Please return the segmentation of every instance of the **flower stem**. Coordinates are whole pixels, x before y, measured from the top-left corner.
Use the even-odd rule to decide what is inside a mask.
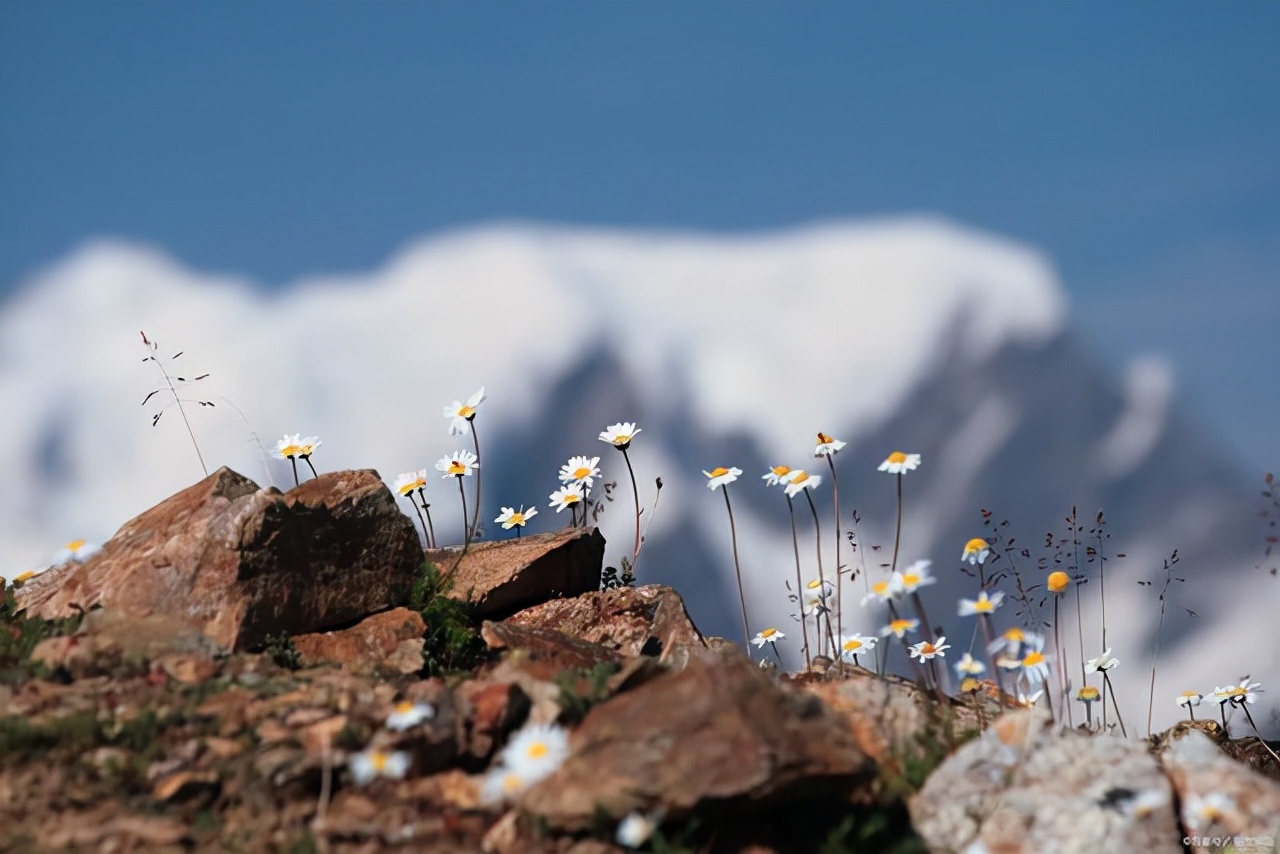
[[[815,523],[815,535],[819,582],[821,586],[820,590],[825,594],[825,576],[823,567],[821,543],[820,522],[810,490],[804,489],[803,491],[809,504]],[[819,653],[821,654],[822,643],[820,629],[819,632]],[[831,635],[829,616],[828,618],[828,635]],[[821,608],[816,618],[821,619]],[[832,653],[834,656],[834,640]]]
[[[635,539],[632,562],[632,571],[635,572],[641,547],[641,513],[637,483],[635,478],[634,471],[627,452],[627,448],[623,447],[621,450],[628,469],[633,489],[633,495],[636,513],[635,530]]]
[[[748,619],[736,540],[736,528],[728,491],[728,485],[724,483],[721,487],[724,496],[731,526],[731,541],[742,614],[744,633],[744,645],[749,650],[750,636]]]
[[[1245,713],[1246,717],[1258,738],[1258,741],[1279,764],[1280,762],[1280,756],[1267,743],[1258,729],[1245,703],[1238,703]]]
[[[430,540],[427,533],[427,525],[421,511],[418,506],[413,500],[412,494],[410,494],[410,502],[413,507],[423,529],[424,538],[427,542],[427,547],[430,547]]]
[[[300,484],[297,470],[296,459],[293,455],[289,457],[292,466],[293,474],[295,481],[295,488]]]
[[[1112,702],[1112,706],[1115,712],[1123,736],[1127,737],[1127,734],[1120,711],[1119,706],[1114,694],[1114,690],[1112,684],[1106,671],[1104,669],[1103,674],[1104,684],[1111,696]]]
[[[843,640],[843,618],[842,599],[843,583],[841,557],[841,537],[840,506],[838,486],[838,482],[834,465],[834,454],[828,454],[827,458],[832,478],[836,545],[836,592],[837,636]]]
[[[311,471],[314,479],[319,476],[316,470],[311,462],[309,453],[308,455],[301,457],[307,464]]]
[[[426,518],[426,526],[429,536],[430,547],[434,549],[439,547],[435,536],[433,524],[429,510],[429,505],[425,500],[425,494],[421,489],[418,494],[422,503],[422,508]]]
[[[483,472],[481,468],[480,446],[473,418],[469,420],[476,455],[475,504],[468,539],[478,536],[479,530],[479,517],[481,506],[481,489]]]
[[[462,476],[457,476],[456,479],[458,484],[462,506],[462,518],[464,526],[464,536],[463,553],[465,553],[470,541],[470,530],[467,525],[467,508]]]
[[[802,631],[803,649],[807,671],[811,666],[811,656],[804,610],[804,587],[801,574],[800,559],[798,544],[798,537],[794,515],[794,508],[791,496],[787,496],[788,506],[790,515],[793,538],[793,546],[795,557],[796,581],[797,586],[796,593],[800,611],[800,620]]]
[[[896,571],[896,567],[899,555],[900,540],[902,520],[903,494],[903,473],[897,474],[897,516],[895,528],[895,534],[894,549],[891,568],[891,574]]]

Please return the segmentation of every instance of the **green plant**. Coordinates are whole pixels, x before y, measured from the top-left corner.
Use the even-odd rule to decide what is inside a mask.
[[[50,620],[38,617],[27,617],[16,601],[13,587],[6,587],[0,595],[0,684],[19,685],[31,679],[46,675],[46,667],[30,660],[31,654],[40,641],[53,637],[72,634],[77,631],[83,618],[83,612],[69,617]]]
[[[568,722],[575,723],[581,720],[590,709],[607,698],[609,694],[608,681],[618,668],[614,664],[603,662],[589,668],[574,668],[563,671],[555,676],[555,683],[559,691],[558,702],[562,710],[562,715]]]
[[[269,635],[265,638],[264,651],[277,666],[292,671],[297,671],[302,666],[301,655],[287,632],[283,631],[277,634]]]
[[[470,670],[483,659],[486,649],[480,637],[472,615],[473,608],[465,601],[460,601],[447,595],[453,588],[453,577],[441,572],[438,566],[431,562],[426,562],[419,577],[410,590],[408,604],[411,609],[420,613],[427,627],[423,652],[425,675],[441,675]]]

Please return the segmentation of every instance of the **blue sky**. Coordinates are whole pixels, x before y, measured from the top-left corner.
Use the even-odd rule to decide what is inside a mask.
[[[1145,351],[1165,352],[1178,368],[1185,405],[1260,468],[1280,465],[1280,7],[1275,2],[1051,4],[619,3],[46,3],[0,2],[0,295],[89,237],[111,235],[151,242],[199,268],[244,273],[272,285],[306,272],[368,269],[423,233],[499,219],[750,231],[837,217],[933,212],[1033,243],[1052,256],[1072,294],[1082,334],[1116,364]]]

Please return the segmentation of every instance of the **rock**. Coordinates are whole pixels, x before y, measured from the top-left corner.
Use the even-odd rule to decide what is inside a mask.
[[[425,556],[452,579],[447,596],[471,604],[478,619],[503,619],[523,609],[560,597],[573,597],[599,589],[605,542],[597,529],[572,528],[553,533],[473,544],[460,558],[461,548],[428,550]]]
[[[525,609],[503,622],[508,625],[552,628],[562,633],[612,649],[629,658],[643,654],[662,655],[678,645],[704,645],[702,636],[693,623],[680,596],[674,589],[659,585],[646,585],[641,587],[591,591],[569,599],[557,599]]]
[[[40,642],[32,652],[32,660],[43,664],[52,670],[64,670],[78,680],[100,674],[127,671],[145,672],[151,663],[172,678],[188,682],[202,681],[217,672],[215,659],[220,653],[218,646],[201,633],[200,625],[177,616],[158,614],[131,617],[118,610],[95,609],[87,612],[79,628],[74,634],[51,637]]]
[[[1183,826],[1191,839],[1190,850],[1196,854],[1218,854],[1232,841],[1240,851],[1271,851],[1280,839],[1280,784],[1251,769],[1248,765],[1229,756],[1202,733],[1192,730],[1183,738],[1172,743],[1162,757],[1165,768],[1179,799]]]
[[[965,744],[938,767],[908,803],[914,827],[932,852],[987,851],[1002,854],[1031,854],[1048,851],[1087,854],[1101,850],[1176,854],[1182,850],[1171,785],[1143,742],[1074,731],[1057,732],[1039,709],[1005,713],[981,736]]]
[[[368,671],[383,667],[406,675],[421,670],[423,665],[422,653],[426,626],[420,614],[407,608],[401,607],[368,617],[353,627],[343,630],[294,636],[292,641],[305,665],[327,662],[349,666],[359,671]]]
[[[685,813],[704,803],[735,804],[744,811],[756,811],[764,800],[788,804],[788,809],[807,809],[819,800],[842,798],[873,774],[873,765],[857,747],[841,720],[813,697],[781,688],[742,655],[713,655],[692,656],[684,670],[666,673],[594,707],[571,736],[571,754],[560,769],[524,794],[521,805],[554,827],[580,830],[602,815],[617,819],[632,811],[666,810],[668,817]]]
[[[505,736],[516,724],[527,716],[530,708],[530,698],[514,683],[496,681],[472,680],[461,685],[454,695],[457,726],[457,740],[463,752],[478,760],[485,760],[492,755],[497,741]]]
[[[505,621],[501,623],[486,622],[482,625],[481,636],[490,649],[513,649],[522,652],[522,664],[538,664],[543,666],[534,669],[540,671],[542,678],[550,679],[559,671],[572,668],[590,668],[602,663],[620,664],[624,658],[614,650],[599,644],[577,638],[555,629],[542,626],[529,626]]]
[[[284,632],[298,634],[348,624],[392,605],[415,581],[423,559],[412,522],[400,512],[381,478],[372,470],[326,473],[283,494],[274,489],[259,489],[256,484],[225,467],[126,523],[99,552],[81,564],[69,564],[42,574],[18,591],[19,604],[36,616],[57,618],[100,604],[131,619],[159,613],[196,623],[204,634],[227,650],[259,646],[268,635]]]

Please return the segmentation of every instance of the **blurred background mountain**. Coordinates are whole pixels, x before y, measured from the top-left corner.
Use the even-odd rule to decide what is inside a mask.
[[[219,407],[194,419],[207,456],[268,484],[290,478],[259,451],[285,431],[321,434],[320,467],[375,466],[388,480],[454,449],[439,407],[485,384],[489,519],[500,503],[544,502],[568,453],[613,454],[594,437],[608,422],[640,419],[637,465],[667,483],[641,570],[679,587],[709,631],[734,632],[725,523],[699,469],[740,465],[749,570],[761,620],[788,619],[775,568],[791,559],[783,506],[757,484],[764,464],[808,464],[817,429],[851,442],[840,458],[843,503],[865,516],[867,543],[885,542],[893,498],[873,466],[894,447],[924,453],[926,466],[910,478],[909,557],[933,557],[950,596],[962,588],[955,558],[989,506],[1035,558],[1073,504],[1087,521],[1102,506],[1122,562],[1115,606],[1132,625],[1118,631],[1135,665],[1153,654],[1154,594],[1138,587],[1176,547],[1198,622],[1173,608],[1165,640],[1197,686],[1265,669],[1241,651],[1244,612],[1275,649],[1277,584],[1263,559],[1261,476],[1280,460],[1280,7],[1273,3],[1053,5],[619,4],[253,4],[9,3],[0,12],[0,575],[37,566],[69,538],[107,538],[119,523],[202,474],[173,412],[153,430],[138,403],[157,381],[136,337],[141,328],[199,373]],[[613,549],[623,550],[631,528],[624,501],[603,519]]]

